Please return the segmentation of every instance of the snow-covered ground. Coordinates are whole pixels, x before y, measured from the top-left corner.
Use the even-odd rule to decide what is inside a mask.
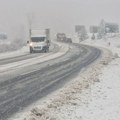
[[[117,35],[119,36],[109,38],[105,37],[107,38],[97,40],[93,40],[89,39],[82,42],[81,43],[95,46],[106,48],[111,51],[112,51],[112,52],[115,56],[116,53],[119,54],[120,57],[120,35]]]
[[[14,120],[26,120],[120,120],[120,57],[119,59],[120,51],[120,40],[119,36],[114,38],[110,38],[103,40],[87,40],[81,43],[83,44],[87,44],[99,47],[104,47],[100,49],[103,49],[104,54],[101,59],[97,61],[88,68],[83,70],[81,75],[81,73],[80,73],[68,84],[63,88],[50,95],[46,98],[38,102],[31,106],[30,107],[31,111],[22,113],[23,114],[16,115]],[[111,51],[104,50],[103,48],[106,48]]]

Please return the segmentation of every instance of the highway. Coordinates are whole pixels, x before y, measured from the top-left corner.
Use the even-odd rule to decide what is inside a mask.
[[[6,120],[14,114],[18,112],[20,111],[18,110],[24,110],[24,108],[30,105],[36,101],[39,100],[52,92],[64,86],[69,81],[78,74],[76,73],[79,72],[84,68],[85,68],[91,63],[97,59],[101,56],[101,52],[99,49],[88,46],[81,45],[77,44],[70,44],[67,51],[63,54],[61,54],[61,52],[63,48],[57,46],[57,45],[50,51],[51,52],[46,54],[42,53],[30,54],[19,56],[7,59],[8,58],[2,59],[0,59],[0,120]],[[47,59],[50,58],[51,56],[51,59]]]

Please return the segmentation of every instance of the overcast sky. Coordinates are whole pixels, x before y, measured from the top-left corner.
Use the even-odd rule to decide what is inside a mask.
[[[61,32],[66,32],[67,34],[71,33],[70,34],[74,32],[74,27],[76,24],[89,26],[90,25],[98,25],[101,19],[104,19],[105,21],[112,22],[116,22],[120,25],[120,0],[0,0],[0,32],[6,32],[10,35],[12,34],[17,35],[19,31],[19,30],[23,29],[23,26],[27,24],[27,16],[31,15],[32,13],[34,17],[33,24],[34,27],[43,28],[50,27],[54,33]]]

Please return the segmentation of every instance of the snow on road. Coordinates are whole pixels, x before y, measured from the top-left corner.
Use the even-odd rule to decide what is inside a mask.
[[[0,59],[5,59],[15,57],[24,55],[28,55],[29,53],[29,45],[27,45],[23,47],[22,48],[15,51],[11,51],[0,53]],[[54,49],[54,45],[52,44],[51,43],[50,50]],[[58,44],[57,41],[56,44]]]
[[[25,116],[24,120],[97,120],[120,120],[120,60],[119,55],[120,47],[119,49],[120,42],[119,38],[114,38],[110,39],[110,38],[107,40],[103,40],[99,41],[95,40],[94,42],[90,40],[89,40],[84,43],[88,44],[92,44],[93,45],[102,47],[107,48],[113,52],[114,56],[109,52],[104,50],[104,53],[102,58],[99,62],[99,60],[94,64],[90,65],[89,69],[84,69],[82,75],[80,74],[73,80],[67,85],[63,88],[54,93],[41,101],[41,102],[34,104],[34,109],[33,109],[29,112],[25,114],[22,115]],[[17,116],[15,120],[19,120]],[[110,42],[110,46],[109,47],[108,42]],[[116,53],[118,54],[117,56]]]
[[[28,46],[24,46],[24,47],[18,50],[10,52],[12,51],[9,52],[1,53],[0,54],[0,59],[4,59],[8,58],[15,57],[22,55],[28,54],[29,53],[29,49]]]
[[[68,48],[69,45],[61,43],[55,42],[59,47],[60,48],[58,52],[55,53],[51,52],[44,54],[43,54],[40,56],[33,58],[28,59],[26,60],[22,60],[18,62],[18,61],[11,63],[6,64],[4,65],[0,65],[0,71],[1,73],[5,72],[9,70],[10,71],[15,68],[15,69],[18,68],[24,68],[24,67],[32,65],[43,62],[53,59],[54,59],[63,55],[69,50],[69,46]],[[15,57],[23,55],[28,54],[29,51],[28,46],[26,46],[21,49],[16,51],[4,53],[5,54],[1,53],[0,55],[0,59],[5,59],[13,57]],[[55,46],[51,45],[51,49],[55,48],[53,47]]]
[[[9,63],[4,65],[0,65],[0,72],[3,72],[7,70],[7,71],[12,69],[13,68],[17,68],[17,67],[21,68],[32,65],[43,62],[53,59],[54,59],[63,55],[67,52],[69,48],[67,46],[69,45],[61,45],[61,47],[59,51],[60,52],[55,53],[49,52],[51,53],[47,53],[37,57],[28,59],[27,60],[23,60],[18,62],[17,61],[12,63]]]

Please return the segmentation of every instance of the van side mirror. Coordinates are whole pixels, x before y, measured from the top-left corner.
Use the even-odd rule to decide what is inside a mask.
[[[27,44],[29,44],[29,41],[27,41]]]

